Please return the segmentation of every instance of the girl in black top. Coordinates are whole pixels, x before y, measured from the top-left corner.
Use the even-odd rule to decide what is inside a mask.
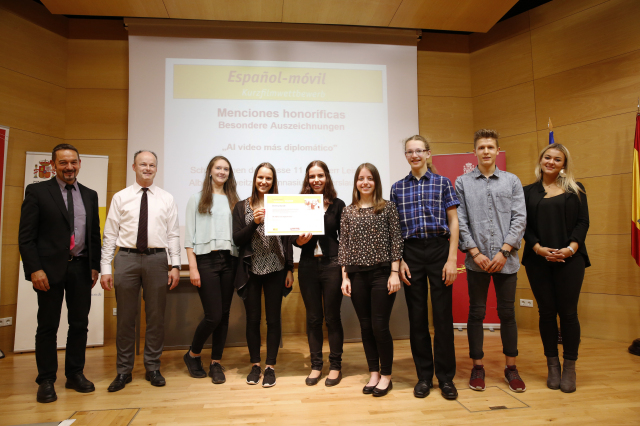
[[[233,216],[233,240],[239,248],[239,263],[234,284],[238,293],[244,302],[246,313],[246,335],[252,369],[247,378],[247,383],[253,385],[259,382],[262,372],[260,366],[260,344],[261,295],[264,290],[267,327],[267,356],[262,387],[275,386],[276,381],[274,368],[281,338],[281,311],[282,297],[290,293],[293,282],[293,261],[291,241],[289,237],[264,236],[264,194],[278,194],[276,169],[269,163],[262,163],[256,167],[253,180],[254,184],[251,196],[235,205]]]
[[[309,234],[300,235],[293,244],[301,248],[298,278],[301,294],[306,308],[307,330],[312,370],[305,382],[309,386],[317,384],[321,375],[323,364],[322,348],[323,344],[323,300],[324,302],[324,315],[328,329],[330,372],[325,382],[325,386],[336,386],[342,378],[341,363],[344,336],[340,313],[342,298],[341,284],[342,280],[341,268],[337,261],[341,214],[346,204],[337,197],[327,165],[321,161],[313,161],[307,166],[301,194],[323,194],[324,204],[324,235],[316,236]]]
[[[589,222],[587,198],[583,185],[573,180],[572,163],[568,149],[562,145],[555,143],[543,148],[535,172],[538,181],[525,187],[524,191],[527,210],[527,225],[524,237],[525,245],[522,261],[539,308],[539,327],[548,366],[547,386],[552,389],[560,389],[564,392],[574,392],[576,387],[575,362],[577,358],[580,339],[580,327],[577,310],[578,301],[586,267],[590,266],[585,243]],[[558,332],[557,317],[559,315],[563,339],[563,367],[561,373],[557,341]]]
[[[342,216],[338,260],[342,266],[343,276],[342,290],[344,295],[351,297],[355,311],[360,323],[362,340],[371,377],[362,393],[384,396],[392,389],[391,377],[393,360],[393,342],[389,327],[390,317],[396,294],[401,285],[398,273],[403,248],[398,211],[394,203],[386,201],[382,198],[382,188],[379,174],[374,165],[365,162],[357,168],[354,178],[352,204],[344,209]]]

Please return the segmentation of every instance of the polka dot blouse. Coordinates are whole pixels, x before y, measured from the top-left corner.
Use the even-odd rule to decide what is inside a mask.
[[[339,244],[338,263],[344,266],[350,265],[371,266],[385,262],[393,262],[401,259],[403,251],[403,241],[401,235],[398,211],[394,203],[388,202],[381,213],[375,215],[373,207],[365,208],[359,208],[352,204],[343,210],[341,222],[341,232]]]

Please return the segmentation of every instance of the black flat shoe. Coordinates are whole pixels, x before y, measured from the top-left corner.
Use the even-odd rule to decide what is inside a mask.
[[[305,384],[308,386],[312,386],[317,385],[321,377],[321,375],[318,375],[320,376],[314,378],[308,377],[305,380]]]
[[[433,388],[433,384],[434,383],[423,380],[421,380],[415,385],[413,393],[416,398],[423,398],[427,397],[430,393],[430,389]]]
[[[373,386],[364,386],[363,389],[363,394],[372,394],[375,387],[375,385]]]
[[[156,370],[152,371],[148,371],[145,376],[146,380],[150,382],[152,386],[161,387],[166,385],[166,382],[164,378],[161,374],[159,370]]]
[[[393,387],[392,381],[390,381],[386,389],[381,389],[377,387],[374,388],[372,392],[373,396],[376,397],[381,397],[387,395],[387,394]]]
[[[190,357],[190,348],[183,357],[183,359],[188,370],[190,375],[195,378],[207,378],[207,373],[203,368],[201,358],[200,356],[196,357]]]
[[[446,399],[449,400],[453,400],[457,399],[458,395],[457,389],[453,383],[454,382],[445,382],[443,383],[439,383],[439,387],[441,391],[441,395]]]
[[[132,380],[132,376],[131,373],[127,373],[129,374],[118,374],[108,388],[108,392],[116,392],[123,389],[128,382],[129,384]]]
[[[74,390],[81,393],[89,393],[95,391],[95,386],[91,381],[87,380],[83,373],[78,373],[67,378],[67,380],[65,384],[65,388]]]
[[[328,378],[325,380],[325,386],[330,387],[338,385],[341,381],[342,377],[342,374],[340,370],[338,377],[336,379],[332,379]]]
[[[56,401],[57,397],[54,386],[54,380],[46,380],[39,385],[37,393],[37,402],[42,403],[48,403]]]

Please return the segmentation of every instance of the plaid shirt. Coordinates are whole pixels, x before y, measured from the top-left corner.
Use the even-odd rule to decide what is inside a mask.
[[[460,205],[453,186],[448,178],[435,174],[428,170],[419,180],[411,173],[403,179],[392,185],[390,196],[390,200],[396,204],[400,218],[401,230],[403,239],[416,238],[429,238],[441,236],[448,236],[450,232],[447,222],[446,208]]]

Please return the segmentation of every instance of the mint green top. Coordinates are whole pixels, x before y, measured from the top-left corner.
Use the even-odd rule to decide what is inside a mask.
[[[230,209],[226,195],[213,194],[213,205],[209,214],[201,214],[197,210],[201,195],[201,191],[190,197],[186,210],[185,227],[185,248],[192,248],[196,255],[208,254],[212,251],[225,250],[229,250],[232,256],[238,256],[238,248],[233,244],[232,231],[232,213]]]

